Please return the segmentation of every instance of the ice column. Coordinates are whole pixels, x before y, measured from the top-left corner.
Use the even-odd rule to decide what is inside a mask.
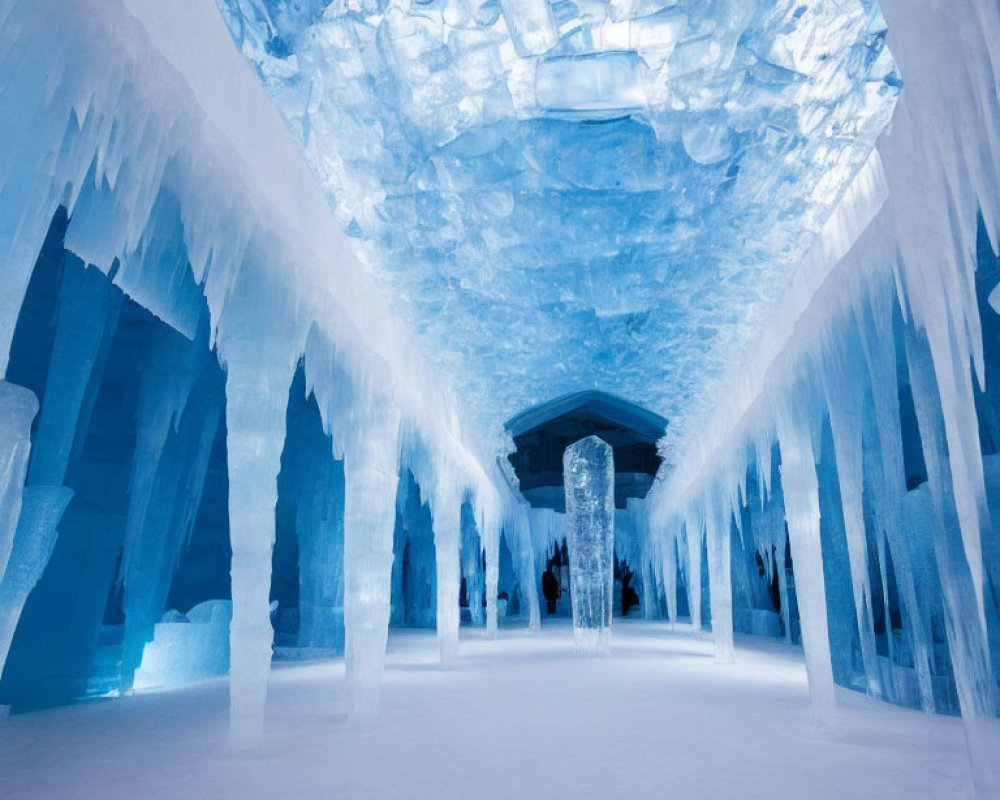
[[[691,624],[695,631],[701,630],[702,624],[702,529],[700,520],[693,514],[686,517],[685,525],[686,539],[688,551],[688,566],[687,583]]]
[[[861,651],[869,693],[880,697],[881,692],[871,611],[871,592],[862,496],[863,489],[862,456],[862,411],[863,387],[858,385],[850,360],[840,352],[835,352],[823,377],[823,383],[832,433],[850,566],[852,589]]]
[[[914,401],[932,496],[935,518],[933,526],[935,556],[942,584],[947,637],[959,702],[964,722],[977,797],[996,797],[1000,792],[1000,771],[996,756],[1000,742],[1000,721],[996,717],[999,701],[989,655],[989,646],[978,619],[978,611],[981,601],[960,533],[959,513],[951,487],[955,479],[949,470],[947,428],[944,417],[949,409],[940,403],[932,354],[928,343],[911,328],[907,326],[905,343]]]
[[[452,663],[457,657],[460,616],[459,599],[461,574],[460,565],[461,518],[461,494],[455,487],[442,483],[435,490],[433,505],[433,525],[436,556],[437,598],[436,625],[442,665]]]
[[[677,575],[678,571],[677,546],[677,540],[675,535],[668,535],[664,545],[665,549],[663,569],[664,573],[664,583],[666,596],[667,610],[672,629],[677,621]]]
[[[734,661],[732,592],[731,549],[731,508],[729,502],[724,502],[720,492],[712,493],[705,516],[710,588],[711,620],[716,659],[723,663],[730,663]]]
[[[568,447],[563,458],[574,632],[576,651],[583,654],[604,654],[609,651],[612,613],[614,538],[614,464],[612,447],[596,436],[589,436]]]
[[[344,606],[346,674],[353,718],[370,718],[377,713],[391,608],[391,580],[395,518],[395,501],[398,485],[399,453],[399,411],[383,400],[372,399],[368,408],[358,410],[364,419],[351,419],[356,428],[345,444],[344,553]]]
[[[819,488],[813,445],[808,431],[784,414],[779,414],[778,431],[781,450],[781,477],[789,539],[795,569],[797,597],[810,693],[816,722],[821,725],[832,724],[835,712],[834,683],[830,648],[820,529]]]
[[[273,636],[269,610],[269,595],[280,455],[284,438],[285,409],[291,372],[246,360],[229,358],[226,388],[226,412],[229,477],[229,502],[233,615],[230,631],[230,723],[233,742],[239,747],[258,744],[262,731]]]
[[[27,597],[40,578],[49,560],[57,538],[57,526],[73,494],[68,487],[40,486],[26,488],[13,549],[5,572],[0,581],[0,672],[4,664]]]
[[[22,494],[30,449],[30,427],[39,407],[34,393],[27,389],[5,381],[0,381],[0,577],[2,575],[12,551],[22,499]]]
[[[499,579],[499,561],[500,539],[501,534],[499,521],[493,518],[493,514],[484,514],[483,525],[483,542],[485,551],[486,571],[485,577],[486,591],[486,629],[488,638],[495,638],[497,634],[498,620],[497,598]]]

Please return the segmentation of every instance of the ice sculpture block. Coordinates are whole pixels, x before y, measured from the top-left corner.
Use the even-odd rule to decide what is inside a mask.
[[[609,651],[612,614],[614,531],[614,464],[612,447],[596,436],[589,436],[566,448],[563,456],[567,527],[575,647],[578,654],[605,654]]]

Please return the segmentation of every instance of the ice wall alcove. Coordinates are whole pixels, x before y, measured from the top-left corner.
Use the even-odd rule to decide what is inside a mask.
[[[563,453],[568,446],[589,435],[597,435],[613,447],[615,470],[615,507],[624,510],[628,498],[642,499],[646,496],[662,462],[655,445],[666,433],[668,420],[629,401],[606,392],[590,390],[565,395],[525,410],[508,420],[505,426],[516,447],[508,458],[518,479],[520,491],[533,508],[546,508],[565,512]]]

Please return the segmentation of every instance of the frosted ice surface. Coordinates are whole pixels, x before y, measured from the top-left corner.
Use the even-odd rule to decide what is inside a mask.
[[[607,653],[609,649],[613,600],[614,548],[614,488],[615,476],[612,446],[595,436],[590,436],[567,447],[563,457],[566,500],[566,520],[575,646],[578,653],[591,654]]]
[[[869,0],[747,3],[736,0],[623,0],[564,3],[460,0],[426,3],[312,3],[310,13],[278,13],[279,4],[257,0],[217,0],[235,41],[252,62],[303,148],[339,216],[417,336],[417,346],[460,390],[470,423],[494,436],[503,420],[524,407],[584,386],[618,392],[672,419],[672,435],[684,435],[684,416],[697,398],[712,402],[704,387],[744,354],[794,269],[888,123],[899,87],[880,10]]]

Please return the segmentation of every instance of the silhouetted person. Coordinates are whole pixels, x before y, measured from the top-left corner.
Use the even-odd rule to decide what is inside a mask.
[[[551,615],[556,612],[556,602],[559,596],[560,590],[559,582],[551,570],[547,569],[542,576],[542,584],[543,594],[547,603],[547,613]]]

